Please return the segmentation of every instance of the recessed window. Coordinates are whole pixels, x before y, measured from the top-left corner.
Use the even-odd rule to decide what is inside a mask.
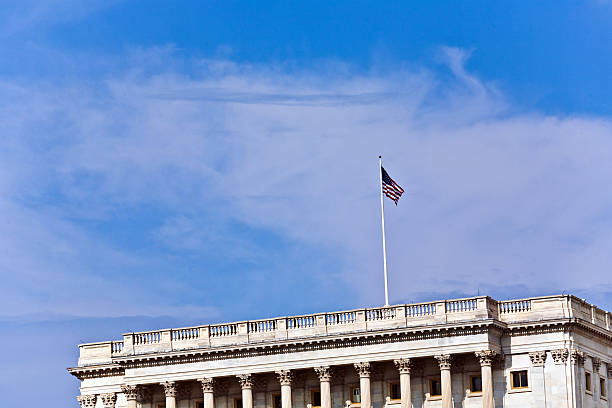
[[[321,394],[320,390],[314,390],[312,391],[311,392],[311,404],[313,408],[316,407],[320,407],[321,405]]]
[[[607,397],[606,381],[604,378],[600,378],[600,383],[601,397]]]
[[[528,377],[527,370],[522,370],[518,371],[515,371],[511,372],[511,387],[514,389],[523,388],[527,388],[528,386]]]
[[[440,379],[430,379],[430,396],[440,396],[442,395],[441,388],[441,384]]]
[[[281,395],[280,395],[277,394],[273,395],[273,408],[282,408],[282,404]]]
[[[399,400],[401,399],[401,395],[400,384],[398,383],[391,383],[390,386],[390,399],[393,400]]]
[[[358,387],[353,387],[351,390],[351,402],[357,404],[361,402],[360,393],[360,388]]]
[[[591,374],[587,372],[585,372],[585,390],[588,392],[592,392],[591,378]]]
[[[472,375],[474,376],[470,376],[470,392],[473,393],[477,393],[482,392],[482,380],[481,375]]]
[[[242,400],[241,398],[238,398],[234,399],[234,408],[242,408],[243,404],[242,406]]]
[[[200,401],[195,403],[195,408],[204,408],[204,404],[203,401]]]

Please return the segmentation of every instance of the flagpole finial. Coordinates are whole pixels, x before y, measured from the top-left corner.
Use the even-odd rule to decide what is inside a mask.
[[[382,158],[381,154],[380,156],[379,154],[379,158]]]

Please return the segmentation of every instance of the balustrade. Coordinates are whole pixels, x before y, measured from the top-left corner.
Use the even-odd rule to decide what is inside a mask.
[[[531,310],[531,300],[515,300],[509,301],[499,302],[499,313],[502,314],[512,313],[527,312]]]
[[[171,332],[171,337],[172,341],[178,341],[195,340],[199,338],[199,328],[196,327],[194,328],[173,329]]]
[[[305,316],[301,317],[295,317],[287,318],[287,328],[290,329],[304,328],[308,328],[316,326],[316,320],[315,316]]]
[[[396,315],[395,308],[379,308],[375,309],[366,309],[366,321],[375,321],[384,320],[395,319]]]
[[[238,331],[237,324],[226,324],[220,325],[210,326],[209,331],[211,337],[223,337],[236,335]]]
[[[161,332],[159,331],[154,331],[156,332],[152,332],[138,333],[134,334],[134,345],[139,345],[159,343],[161,340]]]
[[[452,313],[472,311],[477,309],[477,299],[462,299],[460,300],[446,301],[445,305],[445,309],[446,313]]]
[[[264,320],[260,321],[247,322],[248,332],[253,333],[270,332],[275,331],[277,327],[276,320]]]
[[[343,312],[326,314],[326,325],[339,325],[351,323],[355,323],[356,317],[355,312]]]
[[[115,342],[111,342],[111,354],[118,354],[122,352],[124,347],[124,342],[122,341],[113,341]]]

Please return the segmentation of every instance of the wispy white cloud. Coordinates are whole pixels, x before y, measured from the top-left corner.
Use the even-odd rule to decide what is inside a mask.
[[[179,301],[181,291],[193,290],[171,271],[167,277],[157,274],[140,288],[142,269],[174,268],[165,254],[180,250],[194,253],[210,251],[227,257],[228,261],[258,259],[257,272],[267,259],[273,269],[278,250],[228,226],[234,223],[268,233],[299,246],[321,248],[338,262],[338,270],[320,270],[316,258],[294,267],[309,270],[318,286],[304,289],[309,295],[351,293],[351,299],[337,300],[340,305],[379,303],[381,296],[377,156],[382,153],[389,172],[408,190],[398,206],[387,209],[392,301],[400,301],[430,294],[492,292],[497,296],[513,296],[564,290],[590,294],[610,306],[610,289],[606,267],[610,262],[612,190],[608,176],[612,168],[612,126],[607,118],[542,116],[536,113],[517,114],[494,86],[481,81],[464,69],[467,53],[450,48],[444,51],[454,78],[448,82],[425,70],[360,73],[331,65],[320,71],[293,72],[280,67],[245,65],[224,61],[198,61],[189,76],[177,71],[147,73],[138,67],[133,73],[113,75],[93,88],[76,81],[66,88],[2,83],[0,97],[5,142],[0,154],[5,165],[0,181],[4,195],[3,212],[14,222],[0,226],[3,274],[14,288],[6,302],[62,313],[76,305],[86,313],[159,313],[167,307],[193,308],[195,303]],[[161,209],[158,222],[142,224],[143,245],[159,244],[159,256],[152,256],[92,233],[85,225],[93,220],[111,221],[122,211],[151,205]],[[256,286],[261,294],[274,294],[275,287],[253,277],[248,263],[233,278]],[[201,313],[215,314],[215,298],[211,296]],[[38,278],[49,281],[35,290],[30,283]],[[276,281],[300,279],[295,275],[277,275]],[[211,277],[216,271],[197,271]]]

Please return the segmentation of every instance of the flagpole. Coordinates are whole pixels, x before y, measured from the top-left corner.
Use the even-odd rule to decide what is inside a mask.
[[[381,215],[382,225],[382,238],[383,254],[384,276],[385,300],[385,306],[389,306],[388,293],[388,282],[387,269],[386,248],[385,229],[384,208],[383,191],[382,168],[382,156],[379,155],[379,165],[380,187]]]

